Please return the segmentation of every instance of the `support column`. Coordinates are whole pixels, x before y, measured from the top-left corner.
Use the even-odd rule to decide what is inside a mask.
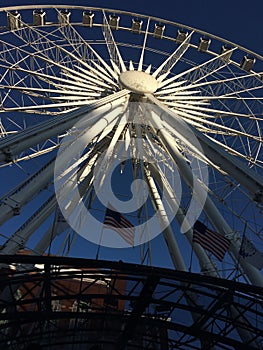
[[[153,126],[157,129],[160,140],[168,151],[177,166],[182,177],[188,186],[192,189],[193,178],[195,181],[195,194],[197,199],[202,198],[200,199],[207,198],[204,204],[204,210],[207,216],[219,234],[220,233],[231,241],[230,250],[233,254],[235,258],[240,264],[242,268],[250,280],[252,284],[263,287],[263,278],[259,270],[249,264],[239,255],[239,251],[241,244],[241,240],[237,238],[234,231],[227,223],[203,187],[198,182],[184,158],[176,146],[175,141],[167,131],[163,127],[159,118],[151,116]]]

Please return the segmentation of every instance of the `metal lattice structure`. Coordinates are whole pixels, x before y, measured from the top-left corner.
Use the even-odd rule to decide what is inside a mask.
[[[113,258],[136,261],[140,265],[157,265],[166,255],[177,272],[168,272],[167,282],[160,275],[165,270],[146,270],[141,266],[131,280],[143,286],[136,295],[117,292],[119,300],[135,302],[135,306],[122,308],[116,314],[124,324],[120,337],[112,337],[115,348],[125,348],[124,339],[132,338],[136,321],[145,322],[157,327],[162,324],[165,330],[160,337],[168,341],[148,348],[156,349],[193,348],[238,348],[243,341],[245,348],[263,348],[260,333],[262,322],[261,300],[263,283],[259,252],[263,250],[262,217],[263,186],[262,161],[262,83],[263,61],[261,56],[236,44],[182,24],[123,11],[75,6],[48,6],[38,5],[0,9],[0,171],[3,186],[0,193],[1,255],[2,262],[17,262],[14,274],[2,263],[2,340],[19,347],[17,338],[12,342],[12,328],[21,327],[17,337],[29,337],[34,327],[41,327],[55,318],[87,322],[91,316],[100,319],[105,310],[82,314],[78,308],[70,314],[54,313],[53,306],[68,296],[63,292],[58,299],[51,291],[58,278],[68,279],[71,273],[66,266],[65,275],[49,270],[35,270],[37,260],[49,265],[40,258],[25,257],[26,267],[14,256],[23,249],[33,255],[65,255],[94,257],[94,247],[88,240],[97,245],[97,258],[109,253],[104,247],[123,247],[132,249],[117,251]],[[222,258],[194,241],[194,223],[199,217],[208,229],[215,231],[230,243],[227,252]],[[133,225],[126,237],[117,236],[115,231],[104,233],[105,212],[112,197]],[[45,298],[37,300],[38,309],[33,311],[36,301],[27,299],[28,284],[41,285]],[[177,322],[173,312],[178,309],[187,311],[186,326]],[[154,294],[164,287],[179,296],[172,300]],[[170,307],[170,312],[155,318],[153,304]],[[115,279],[125,281],[124,270],[114,263]],[[102,228],[85,221],[87,208]],[[25,319],[25,325],[11,325],[19,312]],[[77,288],[82,278],[94,278],[85,270],[76,280]],[[250,242],[250,252],[240,255],[244,242]],[[159,230],[165,239],[153,246]],[[257,264],[252,265],[248,255],[259,256]],[[87,241],[78,245],[78,231]],[[103,266],[92,262],[92,274],[99,274],[93,268]],[[21,283],[22,297],[14,297]],[[74,290],[77,306],[82,298]],[[10,288],[6,286],[6,272],[10,279]],[[129,265],[122,265],[127,269],[127,277],[131,273]],[[37,319],[44,311],[45,321]],[[113,184],[106,181],[112,174]],[[68,221],[61,220],[61,212]],[[198,277],[187,272],[198,272]],[[205,304],[199,301],[206,296]],[[114,317],[114,307],[109,314]],[[136,208],[129,203],[136,201]],[[149,332],[146,324],[143,332]],[[132,346],[142,348],[139,343]]]
[[[223,349],[257,349],[262,337],[262,288],[231,281],[178,271],[116,262],[67,258],[20,256],[5,256],[4,261],[10,265],[13,261],[25,267],[20,271],[13,272],[7,271],[1,275],[10,278],[1,280],[1,289],[14,291],[9,301],[1,301],[1,309],[6,311],[1,313],[1,346],[8,344],[10,349],[22,349],[21,345],[40,344],[45,348],[54,349],[70,349],[73,343],[81,349],[81,345],[110,349],[200,349],[209,349],[213,347]],[[236,316],[230,321],[230,315],[237,311]]]

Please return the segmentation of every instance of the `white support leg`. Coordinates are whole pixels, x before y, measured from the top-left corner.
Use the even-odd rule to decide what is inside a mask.
[[[53,177],[54,165],[54,159],[49,162],[38,171],[26,180],[21,183],[17,187],[2,198],[0,205],[0,225],[2,224],[15,215],[18,215],[23,206],[27,204],[30,200],[34,198],[37,193],[46,187]]]
[[[56,204],[56,198],[54,194],[53,196],[40,207],[9,239],[1,251],[1,254],[16,254],[19,250],[24,248],[26,243],[31,236],[39,227],[49,216],[55,208]]]
[[[168,181],[164,176],[161,170],[155,165],[149,164],[149,168],[154,177],[155,180],[161,189],[164,185],[168,194],[166,199],[171,210],[176,213],[175,217],[181,226],[187,219],[185,215],[184,211],[177,199],[174,192],[172,190]],[[191,228],[184,233],[184,234],[198,259],[200,266],[201,272],[207,275],[214,277],[219,277],[219,274],[214,263],[210,259],[203,248],[199,245],[193,244],[193,229]],[[190,227],[190,223],[186,224]]]
[[[207,216],[219,234],[220,233],[231,241],[230,250],[233,254],[235,258],[240,264],[242,268],[250,280],[252,284],[263,287],[263,277],[258,269],[247,263],[239,254],[241,244],[241,240],[227,223],[203,187],[195,180],[195,194],[197,199],[202,198],[200,199],[207,198],[204,204],[204,210]],[[191,189],[192,186],[194,175],[180,152],[175,144],[174,140],[168,132],[163,128],[160,119],[156,118],[152,118],[153,125],[159,132],[160,141],[161,140],[179,169],[181,176]]]
[[[153,103],[152,109],[164,120],[180,134],[187,138],[189,134],[189,130],[194,134],[202,146],[204,153],[209,159],[237,181],[249,191],[256,202],[263,202],[263,178],[257,173],[244,164],[217,144],[215,144],[195,128],[189,124],[187,124],[180,118],[176,114],[176,113],[165,106],[152,95],[148,95],[149,101]],[[160,122],[159,126],[162,127]]]
[[[125,97],[130,93],[126,90],[122,90],[119,92],[105,97],[89,105],[65,114],[66,115],[60,115],[50,120],[42,122],[32,127],[30,127],[13,135],[4,138],[0,140],[0,162],[10,161],[14,156],[31,147],[43,141],[56,136],[69,129],[81,119],[87,117],[89,122],[89,127],[95,124],[101,117],[101,115],[111,112],[116,107],[120,106],[126,99]]]
[[[165,227],[162,232],[166,242],[167,247],[169,251],[175,269],[182,271],[187,271],[186,267],[179,248],[171,228],[166,212],[159,194],[154,181],[149,172],[149,171],[145,170],[145,176],[150,190],[150,194],[153,204],[156,209],[156,212],[158,219],[161,228]]]

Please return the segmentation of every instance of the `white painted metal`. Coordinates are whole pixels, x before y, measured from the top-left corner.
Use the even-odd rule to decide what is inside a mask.
[[[116,65],[116,66],[121,68],[122,72],[124,72],[126,71],[126,67],[123,60],[116,43],[110,26],[107,19],[105,12],[103,10],[103,23],[104,21],[103,32],[104,36],[108,49],[111,59]]]
[[[149,164],[149,169],[152,174],[154,179],[160,188],[164,185],[168,195],[165,199],[168,203],[172,211],[177,214],[175,216],[180,226],[184,223],[191,228],[184,233],[184,234],[188,241],[194,252],[198,258],[200,266],[200,270],[203,274],[208,275],[215,277],[219,277],[219,274],[215,265],[201,246],[197,244],[193,244],[193,230],[185,214],[184,209],[180,205],[174,193],[174,192],[165,176],[162,171],[157,165]]]
[[[187,271],[180,249],[176,241],[167,216],[165,209],[163,205],[162,200],[157,189],[154,181],[149,172],[146,169],[145,174],[149,186],[150,192],[151,197],[154,205],[163,235],[165,239],[168,250],[175,269],[183,271]]]
[[[135,93],[142,94],[149,93],[153,93],[157,90],[158,86],[157,80],[151,75],[144,72],[138,71],[127,71],[120,74],[119,81],[121,85],[122,86],[127,89]]]
[[[144,37],[143,46],[142,48],[140,57],[138,65],[138,71],[142,71],[144,58],[146,45],[147,41],[148,33],[149,32],[150,18],[147,19],[147,24]]]
[[[168,57],[153,73],[152,75],[157,78],[158,77],[162,74],[164,74],[171,71],[171,70],[181,58],[184,54],[185,52],[188,48],[190,44],[190,40],[192,36],[193,32],[186,37],[186,38],[173,53],[173,54]]]
[[[34,145],[49,138],[51,138],[59,134],[73,126],[77,121],[84,117],[89,112],[90,125],[91,125],[101,118],[101,114],[109,112],[117,106],[125,101],[125,96],[129,94],[128,90],[123,90],[115,94],[103,98],[89,105],[75,111],[64,114],[66,115],[59,116],[47,121],[42,122],[37,125],[0,140],[0,161],[4,161],[9,158]]]
[[[17,253],[20,249],[24,249],[29,238],[39,227],[51,214],[54,210],[56,206],[56,199],[55,195],[54,195],[47,200],[25,223],[14,233],[6,243],[1,252],[3,254],[13,254]]]
[[[0,160],[2,167],[15,161],[19,161],[18,166],[25,167],[21,160],[41,160],[40,156],[56,150],[63,135],[79,120],[85,116],[91,120],[85,126],[91,130],[90,135],[96,138],[95,145],[78,161],[63,173],[65,177],[71,171],[78,172],[81,196],[92,192],[94,178],[93,169],[101,152],[106,151],[109,144],[116,144],[119,136],[124,136],[126,149],[128,144],[135,148],[134,154],[143,154],[145,144],[139,141],[147,130],[138,124],[129,126],[126,136],[117,119],[107,118],[107,113],[116,109],[130,97],[133,102],[140,95],[140,99],[144,99],[144,94],[151,93],[155,95],[148,97],[153,106],[157,104],[163,113],[165,132],[161,131],[150,138],[154,145],[160,135],[166,140],[167,149],[179,139],[187,147],[179,149],[181,153],[188,149],[211,168],[214,174],[219,173],[223,182],[229,177],[240,184],[248,200],[248,191],[256,202],[262,202],[263,192],[262,177],[246,165],[262,170],[263,164],[261,159],[262,129],[260,125],[262,118],[251,105],[261,100],[260,94],[262,87],[261,74],[254,72],[241,72],[239,63],[234,62],[236,51],[243,49],[233,44],[231,50],[227,50],[225,45],[221,55],[213,51],[213,45],[207,49],[199,65],[186,58],[195,49],[197,54],[202,49],[192,39],[198,32],[199,38],[205,38],[205,34],[185,27],[185,33],[193,32],[180,41],[175,37],[168,37],[170,45],[178,44],[178,48],[172,52],[165,53],[149,47],[154,37],[153,24],[159,22],[145,15],[139,18],[144,36],[137,33],[131,34],[131,27],[121,28],[118,19],[115,26],[109,10],[100,11],[103,22],[99,23],[96,14],[92,26],[83,28],[87,34],[102,28],[106,41],[101,42],[82,36],[81,29],[77,28],[82,22],[53,23],[47,22],[47,26],[36,27],[26,22],[26,17],[22,16],[20,22],[21,28],[11,31],[17,40],[24,44],[17,48],[12,42],[5,42],[3,31],[0,31],[0,69],[6,72],[0,77],[0,88],[3,93],[0,102],[0,111],[15,125],[12,131],[3,131],[4,136],[0,141]],[[5,198],[5,203],[0,206],[4,220],[10,217],[37,194],[37,186],[32,182],[32,187],[28,186],[21,197],[17,198],[11,192]],[[157,184],[160,179],[165,183],[170,196],[168,200],[170,208],[176,209],[178,202],[173,196],[173,189],[157,163],[151,172]],[[194,250],[200,261],[201,271],[209,270],[212,275],[217,275],[216,269],[202,248],[195,245]],[[227,234],[232,230],[225,224],[213,205],[211,211],[206,207],[207,216],[216,228],[222,225],[222,231]],[[115,40],[115,29],[132,35],[134,39],[138,38],[138,46]],[[203,153],[192,145],[181,120],[185,120],[202,147]],[[235,143],[229,144],[216,135],[228,135],[229,134],[241,141],[243,148],[235,149]],[[151,53],[161,56],[159,66],[153,61],[154,70],[150,64],[147,69],[142,69]],[[44,120],[48,116],[49,121],[42,121],[35,126],[28,127],[27,120],[33,113]],[[180,225],[187,222],[183,207],[179,208],[177,219]],[[184,169],[186,157],[176,153],[181,169]],[[173,67],[180,61],[190,68],[178,71]],[[240,128],[224,123],[229,117],[236,120]],[[258,275],[247,269],[250,279],[258,284]],[[16,121],[16,115],[26,115],[24,125]],[[42,243],[42,251],[48,244],[50,236],[48,232]],[[45,185],[44,176],[38,176],[40,191]],[[192,241],[192,228],[185,233],[190,245]],[[126,57],[125,47],[130,52],[137,49],[137,55]],[[239,101],[243,108],[231,109],[230,104],[237,106]],[[78,166],[88,159],[88,164],[78,170]],[[65,6],[59,5],[53,9],[58,12]],[[167,20],[162,27],[168,28],[170,24]],[[108,140],[110,131],[113,135],[112,142]],[[138,139],[131,145],[131,140],[134,136]],[[37,4],[35,8],[49,8]],[[240,119],[246,119],[247,123],[239,123]],[[251,232],[259,234],[255,226]],[[51,36],[47,35],[50,27],[52,32]],[[123,87],[130,91],[119,91]],[[162,43],[168,38],[163,35]],[[74,11],[81,8],[74,5]],[[135,84],[141,85],[138,91]],[[165,35],[169,35],[169,31],[165,30]],[[183,266],[177,260],[177,266]],[[218,114],[221,122],[217,123]],[[116,17],[122,16],[122,11]],[[22,98],[16,99],[16,95]]]
[[[245,187],[252,195],[254,199],[259,202],[263,202],[263,180],[261,176],[251,169],[245,165],[235,157],[227,152],[221,147],[209,139],[195,128],[190,125],[185,125],[176,114],[174,111],[172,111],[163,105],[154,97],[149,95],[148,97],[150,101],[157,105],[165,112],[161,115],[168,124],[169,124],[182,135],[187,135],[187,128],[189,128],[198,139],[203,149],[204,153],[210,160],[216,164],[232,177]]]
[[[1,199],[0,208],[0,224],[2,224],[15,215],[19,214],[22,207],[26,204],[31,200],[52,181],[54,168],[54,164],[55,160],[52,159],[38,171],[26,180],[21,183],[17,187],[7,194]]]
[[[252,283],[259,286],[263,286],[263,277],[258,269],[248,263],[239,255],[239,251],[241,244],[241,240],[227,223],[222,215],[218,210],[206,191],[199,183],[192,172],[171,136],[163,127],[160,120],[156,116],[152,116],[152,121],[162,141],[177,165],[181,175],[189,187],[192,187],[194,182],[195,195],[197,200],[204,206],[204,210],[207,216],[217,231],[219,233],[228,238],[231,243],[230,248],[235,258],[239,263]]]

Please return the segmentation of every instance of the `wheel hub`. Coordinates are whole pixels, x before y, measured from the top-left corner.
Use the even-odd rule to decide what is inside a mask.
[[[119,78],[119,82],[121,86],[135,93],[139,94],[152,93],[156,91],[158,87],[158,83],[156,79],[154,77],[147,73],[139,71],[127,71],[122,73],[121,73]]]

